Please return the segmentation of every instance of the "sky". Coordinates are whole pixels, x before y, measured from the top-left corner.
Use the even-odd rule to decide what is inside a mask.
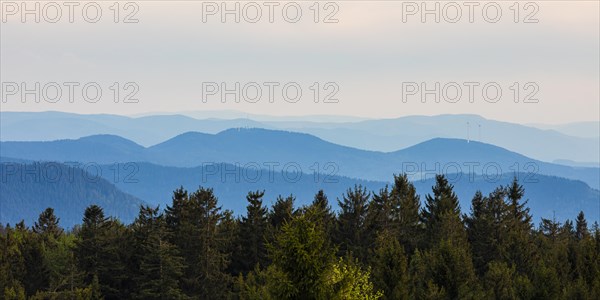
[[[390,118],[411,115],[472,114],[509,122],[553,124],[600,120],[600,10],[598,1],[536,1],[514,5],[514,1],[476,2],[470,22],[469,7],[462,2],[427,2],[425,9],[433,9],[439,4],[439,23],[433,14],[423,14],[422,2],[372,1],[274,2],[272,23],[265,2],[228,2],[225,8],[232,10],[238,3],[240,22],[235,22],[235,14],[222,15],[221,2],[177,1],[135,1],[131,4],[97,1],[83,13],[84,1],[74,7],[73,22],[69,22],[68,7],[58,1],[62,15],[57,18],[56,9],[40,1],[40,23],[30,14],[22,21],[21,6],[15,14],[10,1],[3,1],[0,26],[0,74],[2,85],[1,111],[41,111],[52,110],[80,113],[105,113],[131,115],[154,112],[234,110],[255,114],[290,116],[311,115],[342,115],[372,118]],[[40,82],[40,96],[25,94],[25,103],[21,102],[24,88],[35,90],[35,82]],[[93,24],[95,7],[100,7],[101,14]],[[80,95],[87,84],[88,99]],[[101,91],[101,97],[94,101],[96,89]],[[74,93],[72,102],[67,95],[71,88]]]

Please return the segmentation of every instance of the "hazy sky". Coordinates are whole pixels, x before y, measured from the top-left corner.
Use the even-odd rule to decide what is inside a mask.
[[[411,7],[392,1],[337,1],[328,6],[322,1],[318,6],[318,24],[314,21],[316,9],[312,1],[298,3],[302,12],[301,20],[294,24],[283,18],[284,1],[273,7],[273,23],[269,22],[269,7],[263,2],[256,2],[263,13],[255,24],[245,21],[256,17],[255,6],[240,1],[240,24],[229,14],[224,24],[220,14],[203,16],[203,12],[215,7],[195,1],[135,1],[138,11],[132,16],[138,23],[122,22],[136,7],[120,5],[118,23],[114,22],[115,10],[112,1],[99,3],[103,14],[96,24],[82,18],[82,5],[74,8],[74,22],[68,22],[68,8],[62,5],[62,16],[57,23],[48,23],[43,19],[55,17],[54,7],[48,7],[37,24],[30,15],[24,24],[19,13],[6,16],[6,22],[1,24],[1,80],[6,90],[24,82],[28,88],[53,82],[61,85],[62,97],[57,103],[35,102],[31,96],[21,103],[19,94],[6,96],[6,102],[0,104],[3,111],[31,111],[54,110],[83,113],[133,114],[159,111],[163,112],[231,109],[257,114],[282,115],[349,115],[375,118],[452,113],[471,113],[494,119],[525,123],[558,123],[600,120],[600,26],[598,1],[538,1],[527,7],[521,1],[517,23],[513,1],[497,2],[502,14],[497,23],[487,22],[481,8],[488,2],[480,2],[474,7],[473,22],[469,22],[469,8],[462,2],[457,2],[462,14],[454,24],[447,21],[456,17],[456,7],[441,1],[439,24],[428,14],[424,24],[419,13],[403,16]],[[254,81],[261,87],[262,97],[257,103],[235,102],[231,95],[222,104],[219,92],[203,101],[203,82],[223,83],[232,90],[238,81],[241,87]],[[422,103],[419,91],[403,100],[403,90],[416,87],[433,89],[439,81],[441,93],[453,99],[459,85],[462,96],[455,104],[443,99],[437,104],[431,95]],[[81,96],[82,85],[95,81],[102,90],[102,97],[97,103],[88,103]],[[295,103],[289,103],[281,95],[283,86],[291,82],[298,85],[288,84],[290,99],[295,96],[295,85],[302,89],[302,97]],[[481,97],[482,89],[487,83],[490,100],[495,97],[495,87],[500,87],[503,96],[494,104]],[[68,102],[66,82],[76,82],[74,102]],[[122,103],[123,98],[139,86],[136,96],[138,103]],[[323,103],[324,97],[333,91],[338,103]],[[246,91],[249,98],[255,97],[256,85],[249,84]],[[119,103],[114,102],[114,81],[119,83]],[[288,5],[287,18],[293,19],[296,6]],[[495,18],[494,7],[488,7],[486,18]],[[272,104],[268,99],[269,85],[275,93]],[[523,103],[529,94],[538,103]],[[322,23],[328,15],[338,23]],[[314,100],[314,90],[320,90],[318,104]],[[473,104],[469,100],[470,85],[474,91]],[[522,23],[526,19],[537,19],[538,23]],[[46,91],[52,98],[54,87],[49,86]],[[10,9],[3,0],[3,14]],[[515,104],[515,90],[520,92]],[[126,82],[135,82],[126,89]]]

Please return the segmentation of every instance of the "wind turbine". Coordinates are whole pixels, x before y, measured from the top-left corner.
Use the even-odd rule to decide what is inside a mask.
[[[467,142],[470,143],[470,131],[469,133],[470,128],[470,124],[471,123],[467,122]]]

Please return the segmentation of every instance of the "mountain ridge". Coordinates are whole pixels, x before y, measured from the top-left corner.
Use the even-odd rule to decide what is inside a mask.
[[[215,119],[213,115],[206,119],[196,119],[183,115],[161,115],[137,117],[104,114],[86,115],[52,112],[27,113],[11,112],[0,112],[0,124],[3,128],[0,140],[5,141],[32,140],[52,140],[66,138],[76,138],[101,133],[115,134],[131,140],[147,147],[157,144],[184,132],[195,131],[214,134],[229,128],[242,128],[247,127],[294,131],[311,134],[329,142],[359,149],[388,152],[405,148],[436,137],[457,138],[467,139],[467,122],[470,122],[470,139],[493,144],[541,161],[550,162],[557,160],[568,160],[576,162],[594,162],[600,164],[600,127],[595,136],[589,138],[566,135],[560,132],[507,122],[488,119],[477,115],[467,114],[428,116],[408,116],[378,120],[374,119],[337,122],[329,122],[325,119],[319,120],[294,120],[258,121],[247,118],[235,119]]]
[[[103,135],[76,140],[65,140],[50,142],[0,142],[2,146],[2,156],[36,160],[93,162],[98,163],[130,162],[145,161],[161,165],[182,167],[199,166],[206,163],[222,162],[236,164],[255,164],[278,163],[280,168],[292,164],[305,171],[314,168],[321,169],[333,163],[340,175],[371,180],[386,180],[390,174],[407,171],[406,166],[417,176],[422,173],[431,173],[431,168],[440,173],[453,166],[456,172],[465,172],[469,164],[476,166],[479,170],[472,169],[474,173],[492,172],[503,173],[512,171],[559,176],[570,179],[582,180],[595,189],[600,187],[600,168],[576,167],[548,163],[529,158],[521,154],[490,144],[458,139],[436,138],[407,148],[392,152],[369,151],[335,144],[308,134],[276,130],[244,128],[224,131],[216,134],[194,133],[186,133],[150,147],[144,147],[120,138]],[[102,144],[107,140],[116,140],[118,145]]]

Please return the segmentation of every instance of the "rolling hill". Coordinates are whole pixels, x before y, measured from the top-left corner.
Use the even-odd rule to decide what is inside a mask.
[[[457,139],[436,138],[404,149],[392,152],[368,151],[334,144],[307,134],[263,129],[229,129],[216,134],[208,134],[192,132],[182,134],[159,144],[146,148],[116,136],[103,135],[86,137],[76,140],[63,140],[47,142],[0,142],[2,156],[33,160],[93,162],[103,164],[118,162],[148,162],[160,165],[180,167],[200,166],[207,163],[222,162],[242,166],[257,165],[263,168],[288,169],[288,171],[319,172],[368,180],[383,181],[388,180],[391,174],[405,172],[417,179],[428,173],[472,173],[493,177],[503,173],[516,172],[528,172],[532,180],[538,175],[556,176],[574,180],[581,180],[593,188],[600,189],[600,168],[566,166],[539,161],[494,145]]]
[[[53,207],[62,225],[68,228],[81,223],[81,218],[86,207],[93,204],[103,207],[107,216],[114,216],[125,222],[132,222],[137,215],[140,206],[144,202],[137,198],[121,191],[107,180],[95,174],[91,174],[79,168],[59,163],[33,163],[11,162],[4,159],[0,165],[0,222],[14,224],[23,219],[29,227],[37,220],[38,216],[46,207]]]
[[[214,134],[227,129],[245,127],[286,130],[307,133],[336,144],[366,150],[389,152],[408,147],[437,137],[467,139],[467,121],[470,125],[470,139],[478,141],[493,144],[541,161],[569,160],[576,162],[585,162],[600,163],[600,128],[592,126],[599,123],[587,122],[583,128],[577,124],[541,128],[491,120],[475,115],[409,116],[391,119],[367,120],[347,119],[339,118],[334,121],[330,117],[292,118],[272,118],[231,113],[223,114],[190,114],[194,117],[182,115],[149,115],[137,117],[129,117],[114,115],[85,115],[57,112],[0,112],[0,125],[2,129],[1,141],[29,141],[71,139],[100,134],[118,135],[145,146],[155,145],[177,135],[191,131]],[[220,116],[221,120],[208,115]],[[584,130],[586,135],[577,136]]]
[[[318,190],[323,189],[329,197],[332,207],[337,208],[336,201],[347,189],[359,184],[376,193],[393,179],[391,175],[386,181],[369,181],[325,174],[272,172],[267,169],[243,168],[227,164],[207,165],[202,167],[186,168],[161,166],[148,163],[135,163],[135,167],[126,172],[122,165],[119,172],[115,172],[115,165],[100,165],[97,173],[104,179],[92,181],[96,176],[75,172],[77,180],[64,185],[52,181],[50,176],[43,176],[36,180],[22,181],[20,171],[34,168],[33,163],[3,158],[2,176],[9,179],[1,182],[2,191],[0,199],[0,221],[13,223],[24,218],[30,225],[44,207],[55,207],[63,224],[70,225],[79,223],[84,207],[95,202],[104,207],[109,215],[118,216],[123,222],[130,222],[137,212],[137,204],[146,203],[163,208],[170,203],[173,190],[181,186],[189,190],[194,190],[201,186],[213,188],[223,208],[233,210],[236,215],[244,214],[247,204],[245,198],[248,191],[265,190],[265,205],[271,205],[279,195],[294,195],[298,206],[309,204]],[[525,173],[503,174],[494,180],[480,176],[471,177],[467,174],[447,174],[457,193],[463,213],[468,213],[471,199],[478,189],[487,194],[500,185],[508,185],[516,174],[525,188],[529,206],[536,222],[542,218],[573,219],[581,209],[590,221],[600,220],[600,191],[589,188],[584,182],[549,176],[539,175],[536,182],[527,181]],[[414,182],[422,201],[434,185],[433,175]],[[7,172],[7,168],[13,161],[20,166],[20,170]]]

